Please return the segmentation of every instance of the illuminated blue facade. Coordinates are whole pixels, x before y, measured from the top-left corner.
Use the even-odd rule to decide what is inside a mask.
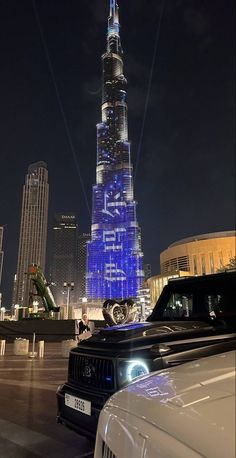
[[[126,91],[127,82],[123,73],[123,66],[122,51],[119,33],[119,18],[117,0],[110,0],[110,13],[108,21],[107,44],[107,52],[102,56],[103,70],[102,120],[97,126],[97,153],[96,184],[93,188],[93,205],[91,235],[91,240],[88,244],[87,253],[87,275],[86,294],[89,299],[117,299],[130,297],[135,298],[144,279],[143,266],[143,254],[141,250],[141,234],[136,215],[136,204],[133,193],[132,165],[130,159],[130,145],[128,138]]]

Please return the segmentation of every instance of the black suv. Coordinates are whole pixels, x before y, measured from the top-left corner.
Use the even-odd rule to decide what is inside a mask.
[[[235,292],[236,276],[236,270],[222,273],[197,277],[193,277],[171,280],[164,289],[151,315],[146,322],[135,322],[130,324],[104,328],[98,333],[71,350],[69,359],[68,378],[67,382],[59,387],[57,392],[58,408],[57,421],[75,430],[84,436],[95,437],[99,414],[106,400],[115,392],[132,381],[137,376],[196,359],[236,348],[236,335],[235,331],[236,313],[236,296]]]

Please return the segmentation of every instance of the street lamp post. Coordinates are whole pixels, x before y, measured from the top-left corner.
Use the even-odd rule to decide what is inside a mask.
[[[63,286],[66,288],[67,288],[67,293],[66,310],[66,314],[65,319],[68,320],[69,316],[69,311],[70,297],[70,293],[74,288],[74,282],[64,282]]]

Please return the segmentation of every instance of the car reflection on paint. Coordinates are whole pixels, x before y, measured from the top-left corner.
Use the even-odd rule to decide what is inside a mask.
[[[112,458],[154,458],[158,457],[163,458],[193,458],[197,457],[218,458],[235,458],[235,373],[236,351],[226,353],[205,358],[143,377],[111,397],[100,414],[96,441],[95,458],[103,458],[108,456]]]

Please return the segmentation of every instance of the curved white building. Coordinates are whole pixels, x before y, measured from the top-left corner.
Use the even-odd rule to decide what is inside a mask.
[[[236,231],[223,231],[225,232],[220,232],[204,234],[183,239],[172,244],[165,250],[160,255],[161,274],[166,274],[178,270],[189,272],[195,275],[201,275],[214,273],[228,264],[230,260],[236,256]]]

